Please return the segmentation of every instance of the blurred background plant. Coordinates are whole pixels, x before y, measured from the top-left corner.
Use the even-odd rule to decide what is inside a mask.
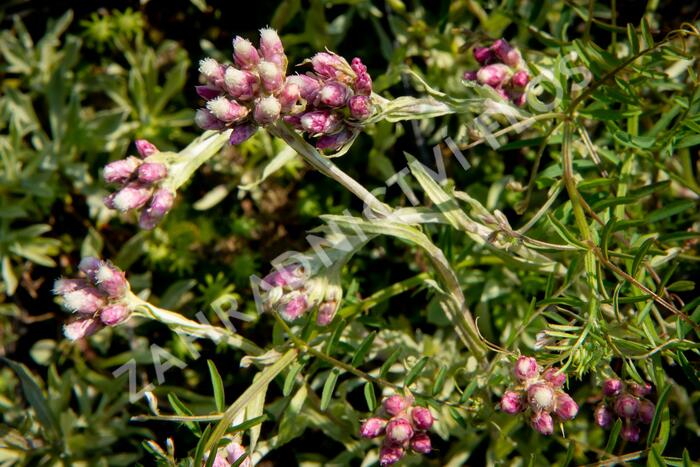
[[[309,170],[285,145],[261,132],[240,147],[227,147],[196,174],[163,224],[148,233],[103,207],[101,167],[134,152],[133,139],[146,138],[162,150],[180,150],[200,132],[193,125],[198,60],[208,55],[226,61],[234,34],[252,38],[266,24],[280,30],[291,65],[326,47],[346,57],[361,56],[374,78],[375,90],[388,97],[424,93],[423,87],[403,72],[409,68],[433,87],[458,98],[468,95],[460,76],[476,64],[468,48],[505,36],[539,63],[553,64],[562,48],[576,51],[597,80],[635,50],[633,36],[648,46],[689,20],[696,27],[699,2],[617,2],[613,9],[600,2],[547,0],[541,1],[264,0],[247,5],[243,15],[238,2],[210,1],[32,2],[19,0],[0,5],[0,263],[0,355],[9,357],[0,364],[0,465],[97,465],[172,464],[196,452],[206,422],[174,423],[130,418],[162,410],[182,415],[223,411],[215,397],[218,372],[229,403],[252,382],[253,370],[236,365],[243,354],[203,341],[195,345],[213,364],[193,358],[183,340],[157,323],[130,322],[72,346],[61,337],[60,324],[66,320],[50,293],[54,278],[73,272],[81,255],[100,255],[129,271],[132,287],[142,298],[192,317],[201,309],[213,324],[219,321],[210,304],[226,293],[238,298],[244,312],[254,315],[248,280],[251,274],[262,275],[277,253],[306,249],[305,233],[318,225],[319,216],[363,207],[327,178]],[[578,186],[586,203],[604,222],[595,232],[641,283],[655,285],[697,324],[700,314],[693,281],[697,280],[699,107],[697,71],[698,41],[691,38],[639,62],[637,67],[603,87],[579,114],[600,159],[578,157],[573,163],[586,183]],[[417,249],[380,237],[345,266],[342,317],[328,332],[328,352],[369,372],[381,366],[381,377],[400,381],[410,375],[419,391],[443,400],[462,392],[459,406],[437,406],[435,454],[404,461],[416,465],[487,464],[503,458],[514,465],[581,464],[631,452],[643,458],[650,449],[616,445],[617,437],[593,427],[591,403],[568,429],[576,437],[535,438],[518,419],[494,413],[484,392],[477,391],[475,364],[464,356],[436,301],[425,255]],[[566,293],[583,270],[583,258],[571,252],[559,255],[569,271],[564,278],[511,267],[444,225],[425,228],[458,272],[461,286],[486,338],[510,349],[549,344],[568,349],[582,378],[569,381],[579,401],[595,398],[595,382],[588,372],[615,355],[601,341],[608,329],[602,328],[581,346],[580,289]],[[294,460],[312,465],[356,465],[372,444],[356,441],[360,418],[373,411],[367,385],[309,358],[274,384],[264,414],[276,423],[262,424],[258,448],[273,465]],[[465,173],[445,149],[450,185],[511,218],[531,219],[562,177],[559,135],[546,139],[547,127],[540,124],[495,151],[483,144],[466,153],[473,168]],[[655,379],[665,371],[673,386],[674,427],[665,419],[664,458],[649,457],[651,465],[681,465],[684,448],[698,437],[698,346],[672,342],[664,355],[653,350],[665,342],[640,321],[611,329],[619,344]],[[469,115],[398,124],[380,123],[370,128],[338,164],[369,187],[378,187],[405,165],[404,150],[433,167],[432,147],[448,136],[459,142],[470,141]],[[115,381],[111,373],[134,358],[140,385],[158,379],[150,344],[157,344],[188,366],[171,370],[151,398],[129,403],[127,373]],[[650,313],[638,289],[601,273],[601,277],[616,293],[600,306],[608,313]],[[538,223],[527,235],[560,243],[576,230],[571,204],[555,195],[552,216],[562,224]],[[283,331],[269,316],[236,325],[240,332],[261,346],[281,343]],[[384,197],[391,204],[410,204],[395,184]],[[488,384],[506,386],[505,371],[494,371]],[[611,367],[632,372],[626,359],[615,357]],[[679,342],[697,330],[677,325]],[[606,225],[610,210],[627,223]],[[609,196],[618,179],[630,187]],[[573,149],[582,156],[588,146],[582,142]]]

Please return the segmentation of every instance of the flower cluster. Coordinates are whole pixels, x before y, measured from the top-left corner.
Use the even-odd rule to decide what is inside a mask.
[[[516,362],[514,368],[514,375],[518,381],[518,385],[504,393],[500,402],[500,409],[509,414],[515,414],[529,410],[531,426],[538,432],[545,435],[551,435],[554,430],[554,422],[552,414],[556,415],[561,421],[571,420],[578,414],[578,406],[574,400],[561,389],[566,380],[566,376],[556,368],[552,367],[542,371],[534,358],[522,356]]]
[[[139,224],[143,229],[153,229],[172,207],[174,200],[174,193],[169,189],[164,187],[162,182],[168,177],[168,166],[157,159],[158,149],[151,143],[145,140],[137,140],[135,144],[140,157],[130,156],[124,159],[112,162],[105,166],[103,176],[106,182],[118,185],[118,189],[106,197],[104,201],[108,208],[126,212],[140,209]]]
[[[54,293],[62,297],[62,306],[78,316],[64,326],[64,332],[67,339],[74,340],[90,336],[105,326],[114,326],[123,322],[129,317],[131,311],[125,299],[130,287],[124,273],[120,269],[108,262],[92,257],[86,257],[81,260],[79,267],[86,277],[77,279],[60,279],[55,282]]]
[[[342,295],[338,274],[331,271],[310,277],[310,272],[298,263],[282,267],[270,273],[262,280],[260,285],[263,292],[262,298],[265,309],[277,311],[286,321],[293,321],[299,318],[314,307],[318,307],[317,324],[323,326],[330,324],[334,317],[339,306]]]
[[[620,434],[623,439],[633,442],[639,442],[641,430],[638,423],[650,424],[655,414],[655,404],[644,397],[651,393],[651,386],[647,382],[643,385],[632,382],[626,384],[618,379],[609,379],[603,382],[603,392],[605,400],[599,404],[594,413],[594,417],[596,424],[606,429],[611,427],[615,418],[620,418],[625,422]]]
[[[320,149],[338,149],[356,135],[362,122],[372,114],[371,92],[372,81],[360,59],[355,57],[350,65],[342,57],[330,52],[318,53],[310,60],[314,73],[287,76],[287,60],[282,43],[275,30],[267,28],[260,31],[260,46],[257,50],[250,41],[237,36],[233,42],[233,65],[222,64],[211,58],[202,59],[199,69],[207,83],[196,88],[198,94],[207,101],[205,107],[197,111],[195,119],[200,128],[220,131],[231,129],[230,144],[239,144],[251,137],[260,128],[277,122],[280,118],[312,137],[317,137],[316,146]]]
[[[251,461],[250,457],[246,455],[246,451],[244,447],[236,442],[233,442],[217,453],[214,461],[211,467],[230,467],[238,462],[241,457],[246,456],[238,465],[240,467],[251,467]],[[205,457],[202,467],[206,466],[207,454]]]
[[[408,447],[417,453],[426,454],[430,453],[432,449],[431,440],[426,431],[432,427],[434,419],[428,408],[413,405],[413,397],[407,396],[393,395],[384,400],[383,405],[384,416],[368,418],[362,425],[360,429],[360,435],[364,438],[370,439],[385,435],[380,453],[380,465],[389,465],[398,462],[405,454]]]
[[[530,79],[519,51],[508,44],[505,39],[498,39],[489,47],[476,47],[473,51],[475,59],[481,66],[480,70],[464,72],[463,79],[470,81],[474,81],[491,87],[506,100],[510,100],[518,106],[524,105],[526,98],[524,91]]]

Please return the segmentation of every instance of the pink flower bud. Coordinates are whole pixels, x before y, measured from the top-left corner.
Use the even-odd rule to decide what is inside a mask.
[[[655,405],[651,402],[647,400],[643,400],[640,402],[639,413],[639,419],[642,423],[646,424],[650,424],[655,414]]]
[[[556,398],[556,413],[559,418],[563,420],[569,420],[574,419],[578,412],[578,406],[574,400],[566,393],[559,393]]]
[[[429,409],[424,407],[414,407],[411,411],[411,417],[414,425],[416,429],[423,430],[427,430],[431,428],[434,420],[432,415]]]
[[[335,132],[338,128],[340,124],[340,120],[337,115],[328,111],[323,110],[321,111],[314,111],[305,113],[301,118],[301,125],[304,130],[312,134],[327,134]]]
[[[304,285],[306,278],[299,265],[293,264],[278,269],[270,273],[264,277],[262,286],[266,291],[270,288],[279,286],[282,287],[286,287],[293,290],[299,288]]]
[[[288,113],[294,110],[298,105],[300,98],[301,98],[299,86],[292,82],[287,81],[284,85],[282,89],[277,96],[281,106],[281,113]]]
[[[202,129],[207,130],[223,130],[225,127],[225,123],[221,121],[212,114],[213,113],[206,109],[198,109],[195,114],[195,121],[196,125]]]
[[[356,79],[354,85],[354,89],[357,94],[369,96],[372,91],[372,80],[369,74],[368,74],[366,66],[362,63],[360,57],[354,57],[351,63],[351,69],[356,73]]]
[[[102,265],[102,261],[95,257],[88,256],[82,258],[78,266],[79,270],[82,271],[93,283],[96,279],[97,272]]]
[[[463,79],[466,81],[476,81],[477,79],[477,72],[473,71],[465,71],[463,75]]]
[[[509,68],[505,65],[501,64],[494,64],[490,65],[487,65],[481,68],[477,73],[477,79],[481,84],[485,84],[495,88],[500,87],[508,77],[510,72]]]
[[[299,293],[285,304],[283,306],[280,311],[281,316],[287,321],[293,321],[297,319],[303,315],[308,308],[308,304],[305,296]]]
[[[638,425],[632,424],[627,424],[621,429],[620,436],[625,440],[631,442],[638,442],[640,438],[640,429]]]
[[[301,97],[306,100],[309,104],[313,105],[321,88],[321,84],[319,80],[306,75],[294,75],[287,78],[286,82],[296,84],[299,88]]]
[[[195,86],[195,90],[198,95],[202,98],[206,100],[210,100],[217,97],[221,94],[221,90],[217,88],[213,87],[209,85],[201,85],[199,86]]]
[[[383,419],[376,417],[367,419],[361,426],[360,431],[360,437],[371,439],[381,435],[384,431],[387,421]]]
[[[112,298],[118,298],[124,295],[128,288],[128,283],[123,272],[118,268],[107,262],[102,262],[95,275],[95,281],[98,288]]]
[[[553,409],[555,402],[555,394],[551,387],[545,383],[536,383],[529,386],[527,390],[528,398],[528,402],[534,411],[549,411]]]
[[[543,379],[550,383],[554,388],[559,388],[563,386],[566,381],[566,373],[560,372],[558,368],[554,367],[550,367],[544,371],[542,375]]]
[[[220,96],[207,102],[207,109],[218,119],[226,123],[233,123],[241,120],[246,117],[248,113],[248,109],[235,101],[232,101],[223,96]]]
[[[220,64],[213,58],[204,58],[199,63],[199,71],[205,78],[209,84],[219,88],[223,81],[224,75],[224,67]]]
[[[606,405],[602,404],[595,409],[594,416],[595,423],[599,426],[603,428],[608,428],[611,426],[613,418],[613,413]]]
[[[338,308],[338,303],[333,300],[329,301],[326,301],[320,304],[319,306],[316,323],[320,326],[325,326],[331,323],[335,315]]]
[[[130,315],[130,311],[126,305],[120,304],[114,304],[106,307],[101,311],[100,315],[100,319],[102,323],[108,326],[114,326],[121,323],[127,319]]]
[[[505,64],[511,67],[516,67],[520,64],[521,60],[521,56],[518,50],[515,49],[508,44],[508,42],[503,39],[498,39],[500,40],[495,41],[490,48],[494,55],[499,59]]]
[[[381,448],[379,457],[381,466],[391,465],[399,461],[404,455],[404,451],[402,447],[394,446],[388,446],[386,445]]]
[[[283,121],[292,127],[298,130],[302,130],[301,122],[301,118],[299,116],[295,115],[287,115],[283,117]]]
[[[410,422],[404,418],[395,418],[390,420],[386,427],[386,442],[396,445],[401,445],[411,439],[414,434],[414,430]]]
[[[264,125],[273,123],[279,118],[281,110],[281,103],[273,96],[267,96],[269,97],[264,97],[258,100],[255,106],[254,113],[254,120],[261,125]]]
[[[415,452],[423,454],[428,454],[432,451],[432,447],[430,437],[425,433],[418,433],[411,439],[411,447]]]
[[[493,59],[493,54],[488,47],[475,47],[473,50],[474,57],[480,65],[488,65]]]
[[[241,457],[246,456],[245,460],[242,461],[239,465],[239,467],[251,467],[251,459],[246,454],[246,449],[241,445],[235,442],[231,442],[226,448],[226,459],[230,466],[231,465],[235,464]]]
[[[64,295],[70,292],[90,286],[84,279],[57,279],[54,284],[53,293],[56,295]]]
[[[602,388],[603,392],[607,396],[614,396],[619,395],[622,389],[623,385],[621,380],[617,379],[609,379],[604,381]]]
[[[552,416],[548,412],[544,412],[544,411],[533,414],[531,421],[532,426],[535,430],[544,435],[552,435],[554,427]]]
[[[231,132],[229,143],[233,145],[237,145],[243,143],[255,134],[259,126],[247,123],[243,124],[236,125],[232,127],[232,134]]]
[[[91,315],[99,311],[106,303],[105,296],[99,291],[91,287],[86,287],[71,291],[63,295],[63,305],[67,310],[78,313]]]
[[[127,185],[117,192],[112,202],[116,209],[122,212],[126,212],[133,209],[137,209],[143,207],[148,201],[151,195],[151,188],[138,183],[134,182]]]
[[[285,55],[283,45],[276,31],[271,28],[264,28],[260,30],[260,50],[263,57],[266,61],[275,62],[276,64],[279,59]]]
[[[372,113],[372,108],[371,101],[369,97],[360,95],[357,95],[350,98],[348,102],[348,107],[350,111],[350,115],[357,120],[364,120],[368,118]]]
[[[324,150],[329,149],[335,151],[339,149],[353,137],[355,133],[347,128],[345,127],[339,131],[335,133],[328,135],[321,136],[316,142],[316,147],[320,150]]]
[[[250,41],[239,36],[233,39],[234,61],[237,66],[242,69],[247,70],[252,69],[259,64],[260,58],[257,51]]]
[[[257,68],[263,87],[268,93],[273,93],[281,89],[285,79],[284,72],[278,65],[272,62],[265,61],[261,61]]]
[[[400,413],[406,409],[410,404],[408,400],[404,397],[399,395],[392,395],[384,400],[383,405],[384,409],[389,416],[394,416]]]
[[[525,409],[525,402],[524,398],[522,394],[514,391],[506,391],[503,395],[500,402],[500,406],[502,411],[508,414],[512,415],[520,412]]]
[[[526,94],[523,93],[511,92],[509,96],[511,100],[515,105],[519,107],[523,107],[525,104],[527,99],[526,98]]]
[[[224,77],[224,82],[227,92],[236,99],[243,101],[251,100],[256,95],[259,88],[259,79],[257,75],[249,71],[243,71],[233,67],[226,68],[226,71]]]
[[[76,319],[69,322],[64,325],[64,334],[66,338],[73,341],[87,337],[88,337],[94,334],[102,328],[102,324],[97,319],[91,318],[79,318],[81,319]]]
[[[616,399],[614,405],[614,409],[616,414],[623,418],[631,419],[635,419],[639,412],[639,403],[638,399],[631,395],[627,394],[623,394]]]
[[[519,357],[514,366],[514,373],[517,379],[522,380],[526,380],[534,377],[538,375],[539,371],[536,359],[531,357],[522,356]]]
[[[148,163],[148,162],[141,165],[138,169],[138,180],[145,184],[149,184],[157,182],[167,177],[168,173],[167,166],[161,163]]]
[[[645,382],[641,385],[637,383],[633,382],[629,384],[629,391],[633,394],[639,397],[643,397],[648,395],[651,393],[652,387],[649,383]]]
[[[320,103],[330,107],[338,108],[344,106],[350,94],[350,90],[343,84],[336,82],[329,82],[321,88],[319,95]]]
[[[136,158],[131,156],[124,159],[115,161],[107,164],[104,168],[103,175],[104,180],[108,183],[116,183],[120,184],[125,183],[129,180],[140,165],[140,161]]]
[[[146,230],[151,230],[157,225],[170,210],[174,203],[175,195],[169,189],[161,188],[155,192],[147,209],[142,212],[139,221],[140,227]]]
[[[157,147],[153,144],[147,140],[143,139],[136,139],[135,144],[137,151],[142,158],[146,158],[159,151]]]
[[[517,70],[513,75],[511,79],[511,84],[517,87],[524,88],[528,84],[529,80],[529,76],[526,70]]]
[[[347,78],[348,72],[352,70],[344,59],[336,54],[328,52],[319,52],[312,57],[311,61],[314,71],[325,78],[332,78],[336,79],[341,78]]]

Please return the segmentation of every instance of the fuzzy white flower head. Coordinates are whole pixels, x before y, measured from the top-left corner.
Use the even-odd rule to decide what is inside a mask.
[[[225,96],[220,96],[207,102],[206,106],[215,117],[222,120],[226,120],[230,112],[231,107],[231,103]]]
[[[227,86],[234,88],[245,85],[246,83],[246,75],[242,71],[238,69],[233,67],[228,67],[224,75],[224,81]]]
[[[219,63],[214,59],[209,57],[204,59],[200,60],[199,65],[199,70],[205,77],[210,78],[214,78],[218,76],[221,72],[221,68]]]

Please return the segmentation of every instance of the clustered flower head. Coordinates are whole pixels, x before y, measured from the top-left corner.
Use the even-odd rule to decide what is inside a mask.
[[[524,105],[526,98],[524,91],[530,79],[519,51],[508,44],[505,39],[498,39],[489,47],[477,47],[473,48],[474,57],[481,66],[477,71],[468,71],[464,73],[463,79],[469,81],[475,81],[481,84],[490,86],[504,98],[520,106]]]
[[[223,449],[218,452],[217,453],[214,461],[212,467],[230,467],[238,462],[241,457],[245,456],[244,460],[240,461],[239,467],[251,467],[251,461],[250,457],[246,455],[246,451],[244,447],[236,442],[232,442]],[[206,465],[208,455],[205,454],[205,457],[202,466]]]
[[[342,289],[339,284],[339,275],[334,270],[315,275],[311,278],[311,273],[299,264],[292,264],[275,270],[262,279],[260,286],[263,291],[262,300],[266,309],[275,311],[287,321],[294,321],[301,317],[307,312],[317,307],[317,325],[324,326],[330,324],[335,316],[342,297]]]
[[[62,306],[67,310],[73,313],[77,316],[64,326],[64,335],[71,340],[75,340],[89,336],[106,326],[115,326],[125,321],[130,315],[131,311],[125,299],[129,289],[129,284],[121,270],[109,262],[92,257],[86,257],[81,260],[79,268],[86,278],[70,279],[58,279],[54,285],[54,293],[62,297]]]
[[[282,43],[275,30],[266,28],[260,30],[260,45],[257,50],[251,42],[238,36],[233,41],[233,64],[222,64],[211,58],[202,59],[199,70],[207,83],[196,88],[199,95],[207,101],[205,107],[197,111],[195,121],[203,129],[223,131],[231,128],[230,144],[239,144],[251,137],[258,129],[274,123],[281,119],[314,138],[319,149],[338,149],[355,136],[362,124],[373,112],[371,100],[372,81],[360,59],[355,57],[350,65],[342,57],[330,52],[318,53],[310,60],[314,73],[287,75],[287,60]]]
[[[578,405],[562,388],[566,380],[566,376],[553,366],[543,371],[533,357],[520,356],[514,366],[514,375],[519,384],[504,393],[500,402],[501,410],[512,415],[527,411],[533,428],[540,433],[546,435],[551,435],[554,430],[554,420],[553,415],[563,422],[575,418],[578,412]]]
[[[596,424],[606,429],[611,427],[616,418],[623,419],[624,425],[620,433],[623,439],[633,442],[639,442],[641,430],[639,424],[650,425],[655,413],[655,404],[644,397],[651,393],[652,387],[648,383],[640,384],[633,382],[625,383],[619,379],[614,378],[604,381],[602,388],[604,399],[595,410],[594,417]]]
[[[372,417],[364,421],[360,429],[360,435],[364,438],[371,439],[384,435],[383,443],[380,453],[380,465],[389,465],[398,462],[405,454],[409,448],[417,453],[426,454],[430,453],[432,449],[431,441],[427,431],[433,426],[434,418],[428,408],[414,405],[414,399],[410,396],[392,395],[384,400],[381,416]]]
[[[158,150],[153,144],[145,140],[137,140],[135,144],[140,157],[130,156],[124,159],[112,162],[106,165],[103,172],[103,177],[107,183],[115,184],[119,187],[104,199],[105,205],[111,209],[116,209],[122,212],[140,210],[139,225],[145,229],[153,229],[172,207],[174,200],[174,193],[169,189],[164,187],[162,182],[168,177],[168,166],[157,159]]]

